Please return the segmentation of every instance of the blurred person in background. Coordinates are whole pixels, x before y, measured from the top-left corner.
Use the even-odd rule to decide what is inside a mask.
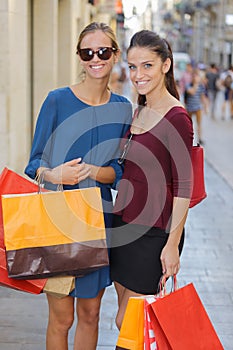
[[[215,111],[216,105],[215,107],[216,98],[219,88],[218,89],[219,79],[219,75],[218,70],[215,64],[216,63],[211,63],[209,70],[206,72],[207,86],[207,93],[209,101],[209,107],[210,117],[213,119],[215,119]]]
[[[185,103],[186,109],[191,119],[194,115],[196,119],[197,131],[197,135],[196,139],[199,144],[204,144],[204,142],[202,136],[202,112],[204,107],[205,109],[206,103],[205,86],[203,85],[199,70],[195,69],[192,73],[191,83],[186,84],[185,95]]]
[[[207,85],[208,82],[206,77],[207,69],[206,65],[203,63],[199,63],[196,68],[199,74],[200,78],[200,83],[203,87],[204,89],[205,99],[204,97],[202,102],[203,106],[203,111],[206,113],[204,114],[208,114],[209,106],[210,103],[209,102],[208,92]]]
[[[126,78],[125,66],[124,68],[121,62],[119,62],[114,65],[110,78],[110,80],[109,85],[111,90],[116,93],[121,94],[122,94],[123,84],[125,82]]]
[[[184,102],[184,97],[186,86],[191,82],[192,78],[193,67],[191,63],[187,63],[186,68],[181,77],[178,83],[180,96],[181,102]]]
[[[220,76],[221,84],[223,88],[224,96],[224,100],[222,106],[222,120],[225,120],[226,118],[226,108],[229,107],[229,110],[231,119],[233,119],[233,66],[231,65],[228,70],[224,71]]]

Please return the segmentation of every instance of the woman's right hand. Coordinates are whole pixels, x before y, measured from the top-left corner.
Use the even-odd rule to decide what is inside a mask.
[[[81,158],[77,158],[62,164],[48,171],[44,174],[44,178],[45,180],[54,184],[74,185],[81,182],[82,181],[89,177],[90,173],[91,170],[89,165],[85,163],[80,163],[82,159]]]

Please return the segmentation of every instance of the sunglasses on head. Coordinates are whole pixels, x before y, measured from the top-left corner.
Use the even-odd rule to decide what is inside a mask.
[[[98,58],[102,60],[107,60],[111,57],[113,52],[117,51],[117,49],[116,48],[108,47],[102,47],[104,48],[100,48],[96,51],[93,50],[88,48],[80,49],[79,49],[78,53],[80,57],[83,61],[88,61],[92,60],[95,54],[97,54]]]

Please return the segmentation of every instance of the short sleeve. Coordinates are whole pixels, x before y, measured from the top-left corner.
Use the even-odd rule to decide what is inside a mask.
[[[175,197],[190,198],[191,194],[192,184],[192,164],[191,160],[193,139],[193,131],[192,122],[185,110],[176,113],[170,120],[170,124],[168,130],[168,144],[169,150],[171,157],[171,168],[173,183],[173,196]]]

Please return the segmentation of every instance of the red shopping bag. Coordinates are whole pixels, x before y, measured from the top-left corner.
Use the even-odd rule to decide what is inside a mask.
[[[150,296],[146,297],[145,296],[144,305],[144,350],[156,350],[158,349],[157,346],[155,335],[152,325],[151,318],[150,320],[150,315],[148,311],[148,305],[149,305],[155,301],[156,301],[156,297],[154,296],[148,297]]]
[[[199,203],[207,197],[207,194],[205,189],[204,168],[204,150],[202,146],[198,145],[192,147],[192,157],[193,179],[193,187],[192,194],[189,207],[191,208],[198,204]]]
[[[4,237],[3,220],[2,213],[1,196],[0,199],[0,285],[14,289],[23,291],[35,294],[38,294],[42,292],[47,279],[27,280],[16,280],[8,277],[8,274],[6,266],[6,258],[4,242]],[[19,175],[13,171],[5,167],[0,176],[0,196],[3,194],[10,194],[27,193],[34,192],[38,190],[38,185],[35,184]]]
[[[157,345],[158,349],[167,350],[173,350],[173,349],[169,343],[169,342],[154,312],[151,305],[148,305],[147,308],[150,319],[151,325],[154,331],[155,336],[156,334]]]
[[[192,283],[191,283],[161,298],[159,298],[153,303],[147,306],[148,308],[158,347],[158,349],[167,350],[224,350],[222,345],[208,316],[206,311]]]
[[[5,167],[0,175],[0,196],[4,194],[12,194],[25,193],[29,193],[38,191],[38,185],[35,184],[25,178],[24,178],[13,171]],[[2,212],[2,205],[0,205],[0,247],[4,247],[3,221]]]

